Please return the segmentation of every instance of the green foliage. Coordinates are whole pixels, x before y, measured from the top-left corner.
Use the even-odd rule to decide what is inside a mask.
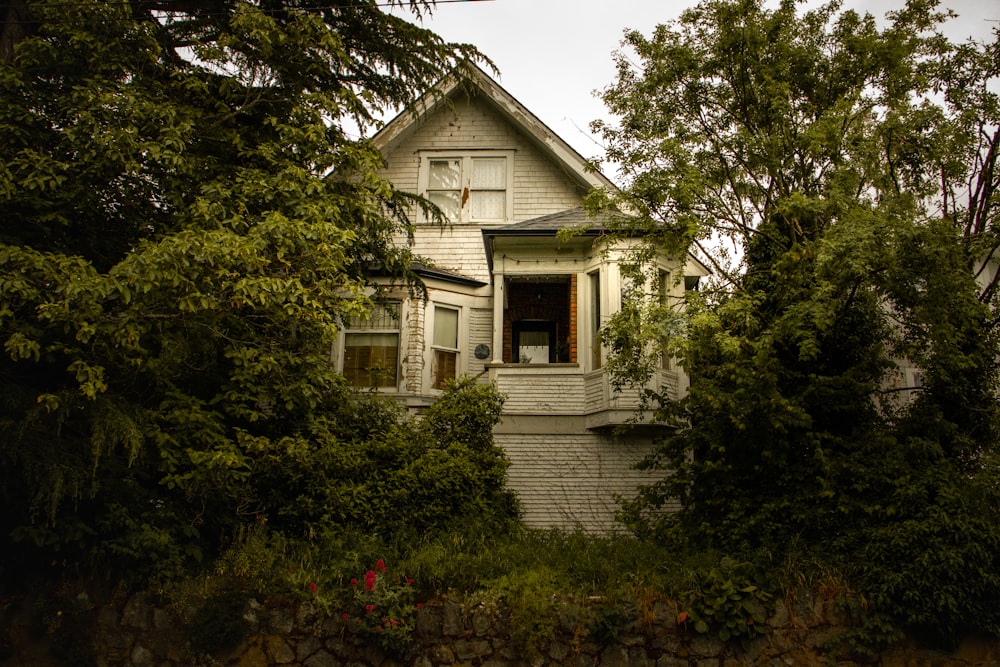
[[[719,565],[697,575],[697,589],[689,594],[686,607],[678,617],[679,622],[690,623],[695,631],[702,634],[714,631],[723,642],[738,638],[752,639],[759,633],[766,632],[766,603],[771,596],[750,581],[748,564],[740,564],[727,557],[722,559]]]
[[[997,321],[998,172],[1000,101],[995,89],[997,43],[952,45],[935,31],[942,18],[931,3],[914,2],[879,22],[833,3],[804,11],[791,0],[771,8],[749,0],[706,0],[648,36],[628,32],[616,82],[604,92],[604,100],[621,121],[617,126],[598,124],[627,185],[622,195],[595,194],[591,207],[626,206],[640,217],[615,233],[631,237],[638,226],[650,250],[680,255],[720,240],[736,247],[736,260],[714,252],[701,255],[717,272],[708,291],[690,299],[682,327],[666,317],[623,311],[617,331],[633,326],[673,333],[669,344],[691,377],[690,393],[674,403],[664,391],[650,396],[655,418],[673,428],[644,465],[664,474],[623,506],[622,518],[637,533],[737,554],[780,553],[792,544],[844,573],[872,605],[871,638],[910,625],[952,639],[965,628],[1000,632],[995,615],[983,607],[1000,571],[995,548],[1000,529],[996,460],[1000,418]],[[625,382],[643,378],[625,344],[612,350],[625,359],[606,365]],[[923,378],[919,387],[906,383],[916,368]],[[663,512],[668,501],[683,506],[676,515]]]
[[[509,614],[511,641],[524,657],[531,659],[538,657],[538,650],[555,636],[558,625],[560,608],[563,604],[557,571],[548,567],[538,567],[527,570],[514,571],[490,583],[488,588],[502,599]]]
[[[191,648],[198,654],[212,654],[233,648],[246,638],[250,628],[244,617],[249,595],[239,591],[225,591],[209,597],[193,616],[188,626]]]
[[[309,436],[286,437],[261,449],[252,466],[251,476],[258,512],[276,528],[296,534],[317,534],[325,525],[368,531],[385,538],[434,534],[460,521],[475,520],[502,530],[516,515],[516,503],[504,486],[507,462],[501,450],[492,443],[491,420],[497,419],[502,399],[494,387],[462,383],[451,386],[423,418],[404,419],[395,401],[374,395],[343,392],[334,410],[317,415],[308,422]],[[442,420],[454,420],[445,428]]]
[[[145,576],[170,577],[216,551],[247,517],[266,510],[256,483],[265,459],[287,453],[326,451],[326,472],[358,462],[359,452],[339,452],[323,416],[338,413],[345,398],[326,353],[342,321],[371,307],[372,265],[412,285],[410,248],[394,241],[407,233],[407,208],[419,204],[376,174],[384,159],[370,142],[353,138],[391,107],[405,106],[452,68],[479,54],[470,46],[453,44],[372,4],[270,2],[266,7],[240,0],[218,4],[80,2],[71,4],[38,0],[5,13],[0,60],[0,290],[0,427],[7,435],[0,450],[3,548],[6,574],[36,563],[75,561]],[[309,516],[336,515],[336,493],[329,507],[306,509]],[[417,17],[431,5],[415,1],[407,5]],[[392,512],[386,498],[376,512]],[[457,462],[440,462],[441,474]]]

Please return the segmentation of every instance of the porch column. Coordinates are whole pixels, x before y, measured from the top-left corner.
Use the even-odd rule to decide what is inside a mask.
[[[505,279],[504,274],[494,273],[493,278],[493,326],[492,363],[497,364],[503,363],[503,335],[504,325],[503,318],[505,298]],[[494,376],[491,372],[491,378]]]

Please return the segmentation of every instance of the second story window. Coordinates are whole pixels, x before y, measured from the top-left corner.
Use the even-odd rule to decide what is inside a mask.
[[[353,317],[349,321],[344,337],[343,374],[351,385],[364,388],[381,387],[396,387],[398,382],[400,314],[400,303],[377,304],[367,318]]]
[[[429,200],[440,208],[449,221],[456,223],[493,222],[500,223],[508,221],[511,206],[510,173],[511,163],[510,156],[490,153],[482,155],[459,156],[453,155],[438,155],[428,156],[422,161],[421,191]]]

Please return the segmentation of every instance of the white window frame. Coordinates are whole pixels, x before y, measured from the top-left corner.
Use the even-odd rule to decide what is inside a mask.
[[[428,386],[433,390],[440,390],[444,388],[444,383],[436,384],[437,371],[436,360],[437,353],[454,354],[454,376],[445,379],[455,379],[461,376],[463,372],[463,358],[461,352],[463,337],[463,315],[461,307],[452,304],[437,302],[433,302],[429,304],[431,316],[428,328],[429,333],[428,340]],[[436,343],[435,338],[438,309],[451,311],[455,313],[455,347],[444,346]]]
[[[449,221],[454,224],[503,224],[512,221],[514,172],[513,167],[514,150],[510,150],[460,151],[420,151],[421,159],[418,180],[419,195],[427,197],[429,188],[430,164],[432,160],[455,160],[460,162],[461,168],[460,181],[458,189],[460,203],[458,219]],[[505,179],[504,190],[505,194],[504,215],[498,218],[474,218],[472,214],[471,195],[474,189],[472,181],[473,161],[477,159],[499,159],[505,159]],[[430,218],[424,217],[422,222],[430,222]]]
[[[346,363],[348,351],[348,338],[353,335],[371,335],[394,334],[396,338],[396,362],[394,372],[394,382],[390,384],[375,384],[374,388],[378,390],[391,391],[397,390],[402,378],[402,358],[404,347],[404,335],[403,316],[405,304],[402,300],[388,300],[384,305],[396,308],[395,327],[376,327],[358,326],[357,322],[366,321],[359,318],[353,318],[344,323],[344,328],[340,334],[339,339],[340,355],[339,353],[340,370],[351,386],[361,389],[372,388],[371,383],[365,385],[355,384],[352,379],[347,377],[346,368]],[[384,306],[376,304],[373,308],[373,313]]]
[[[600,336],[600,328],[604,326],[608,306],[605,299],[607,278],[601,267],[597,266],[583,274],[586,281],[586,309],[587,353],[587,366],[592,372],[603,368],[605,354]],[[578,323],[578,333],[580,330],[580,323]]]

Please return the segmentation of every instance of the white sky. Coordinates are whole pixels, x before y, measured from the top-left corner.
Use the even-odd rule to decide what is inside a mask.
[[[598,158],[603,152],[598,142],[589,132],[590,121],[607,116],[603,104],[593,93],[613,83],[615,75],[612,54],[619,46],[625,29],[635,29],[649,36],[656,25],[675,19],[683,9],[695,5],[695,0],[471,0],[439,3],[431,16],[422,23],[449,41],[471,43],[492,60],[500,70],[499,82],[509,92],[586,158]],[[970,36],[990,42],[993,28],[1000,26],[1000,3],[995,0],[943,0],[942,7],[952,8],[959,16],[946,27],[951,39],[960,41]],[[844,0],[844,6],[880,16],[890,9],[902,7],[904,0]],[[616,174],[607,173],[614,181]]]

